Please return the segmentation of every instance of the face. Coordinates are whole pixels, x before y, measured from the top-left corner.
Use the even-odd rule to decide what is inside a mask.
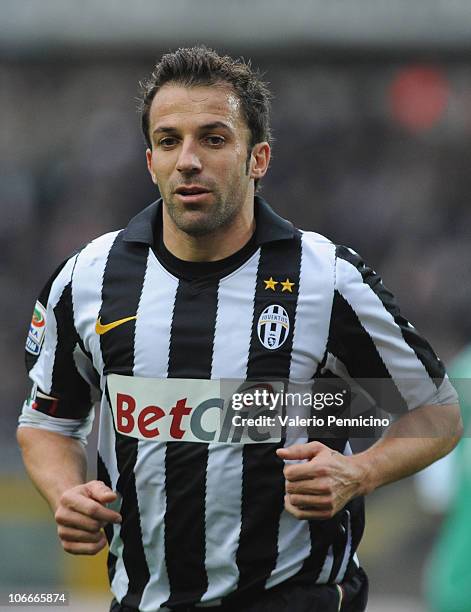
[[[152,148],[146,152],[148,169],[154,182],[159,188],[168,216],[178,229],[192,236],[201,236],[230,225],[253,198],[253,184],[255,178],[260,178],[265,174],[269,159],[269,144],[260,142],[249,152],[250,133],[242,113],[239,100],[229,85],[219,85],[187,87],[171,83],[163,86],[157,93],[152,103],[149,118],[149,129]]]

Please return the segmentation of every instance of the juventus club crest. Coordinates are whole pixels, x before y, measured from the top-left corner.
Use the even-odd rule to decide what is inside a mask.
[[[288,336],[290,328],[290,324],[288,315],[286,311],[281,305],[273,304],[264,309],[259,318],[257,326],[258,336],[264,347],[270,350],[275,350],[282,346],[286,340]]]

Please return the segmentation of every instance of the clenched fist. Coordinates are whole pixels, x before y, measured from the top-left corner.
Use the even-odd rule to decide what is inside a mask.
[[[87,483],[76,486],[65,491],[61,497],[55,513],[55,519],[58,526],[57,530],[62,545],[65,551],[74,554],[94,555],[104,548],[106,544],[106,538],[102,528],[109,523],[121,523],[122,518],[120,514],[106,507],[107,504],[116,500],[117,494],[102,482],[94,480]]]
[[[357,462],[354,456],[345,456],[319,442],[304,443],[276,450],[277,454],[282,460],[307,460],[300,463],[285,465],[284,472],[286,483],[285,509],[298,519],[314,519],[323,520],[332,518],[339,511],[354,497],[365,492],[366,471],[363,465]]]

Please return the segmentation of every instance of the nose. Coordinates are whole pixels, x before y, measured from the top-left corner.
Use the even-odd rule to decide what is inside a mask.
[[[181,148],[178,158],[176,168],[181,174],[192,174],[202,171],[202,166],[201,161],[197,153],[196,144],[191,141],[184,141]]]

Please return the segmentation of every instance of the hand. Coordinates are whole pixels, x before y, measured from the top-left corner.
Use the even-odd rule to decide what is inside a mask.
[[[354,497],[363,493],[366,474],[364,467],[355,461],[354,456],[345,456],[319,442],[304,443],[276,450],[277,454],[282,460],[308,460],[301,463],[285,465],[284,470],[286,482],[285,509],[298,519],[330,519],[338,512]]]
[[[65,551],[74,554],[94,555],[104,548],[107,542],[102,528],[108,523],[121,523],[122,518],[120,514],[106,507],[105,505],[116,500],[117,494],[102,482],[94,480],[74,487],[65,491],[62,495],[55,513],[55,519],[58,526],[57,531],[62,545]]]

